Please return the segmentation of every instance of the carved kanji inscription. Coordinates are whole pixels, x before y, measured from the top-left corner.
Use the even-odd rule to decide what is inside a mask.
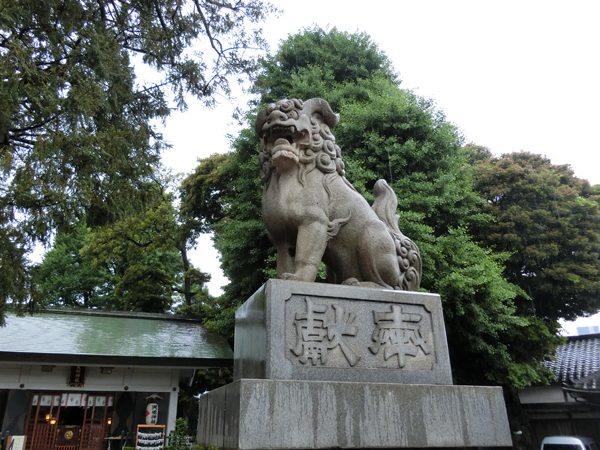
[[[397,356],[399,369],[405,366],[407,356],[416,357],[420,348],[425,355],[429,355],[431,351],[420,331],[422,315],[418,314],[403,314],[401,305],[391,305],[391,311],[378,312],[374,311],[373,313],[376,326],[371,339],[376,342],[368,349],[376,356],[382,347],[384,350],[384,358],[386,361],[392,357]]]
[[[436,360],[431,314],[420,304],[406,304],[340,299],[298,295],[291,298],[286,302],[285,316],[286,324],[286,356],[295,366],[338,368],[382,368],[408,370],[432,370]]]
[[[352,313],[345,313],[343,306],[337,305],[317,304],[309,298],[305,298],[306,304],[306,312],[296,313],[294,323],[297,335],[297,342],[292,351],[303,365],[310,360],[313,366],[318,364],[327,365],[328,351],[339,347],[346,358],[350,366],[354,366],[359,358],[351,348],[344,340],[345,336],[356,336],[359,327],[352,325],[355,317]],[[334,309],[333,320],[326,313],[329,308]]]

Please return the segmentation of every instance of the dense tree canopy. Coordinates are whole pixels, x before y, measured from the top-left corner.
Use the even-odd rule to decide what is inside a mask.
[[[352,95],[353,97],[365,99],[368,94],[365,90],[353,85],[360,85],[362,81],[370,80],[374,77],[381,78],[396,83],[398,79],[391,66],[389,59],[377,47],[365,33],[350,34],[333,31],[328,33],[316,28],[312,31],[290,36],[281,43],[276,55],[266,60],[254,86],[254,92],[259,93],[263,104],[274,102],[282,98],[292,98],[295,92],[297,98],[312,98],[347,84],[351,93],[346,91],[344,96]],[[330,105],[337,110],[336,96],[330,94]]]
[[[199,306],[209,297],[204,283],[210,279],[209,275],[194,268],[188,260],[188,250],[195,245],[195,222],[187,220],[174,206],[174,195],[168,191],[168,179],[158,180],[145,188],[147,199],[145,209],[115,222],[92,230],[83,226],[72,232],[60,232],[56,238],[53,246],[35,272],[35,278],[39,283],[40,292],[44,304],[59,306],[72,306],[148,312],[165,312],[176,304],[187,313],[202,314]]]
[[[483,227],[474,227],[475,237],[484,244],[498,251],[509,252],[510,256],[505,265],[505,273],[508,279],[522,288],[528,297],[520,296],[518,304],[522,311],[553,320],[563,318],[571,320],[583,315],[597,312],[600,308],[600,186],[590,186],[587,181],[575,177],[570,167],[566,165],[553,165],[550,160],[542,156],[523,152],[494,157],[484,148],[472,147],[478,154],[474,172],[475,187],[487,201],[485,210],[497,219]]]
[[[246,129],[233,145],[243,150],[226,155],[216,155],[203,159],[198,167],[182,183],[182,209],[186,214],[202,220],[204,230],[215,232],[215,246],[221,254],[221,266],[230,283],[224,287],[225,295],[218,299],[218,307],[213,309],[213,314],[208,325],[224,335],[231,337],[233,332],[235,311],[245,299],[267,280],[269,267],[265,262],[274,252],[267,237],[260,210],[260,200],[262,192],[262,185],[257,175],[258,166],[257,141],[253,131]]]
[[[542,321],[528,316],[518,316],[513,301],[521,291],[503,278],[503,263],[507,255],[498,255],[477,245],[466,232],[471,225],[489,223],[493,218],[482,212],[484,201],[473,191],[468,151],[463,149],[461,136],[432,102],[400,88],[389,62],[366,35],[341,33],[334,29],[329,32],[316,28],[288,38],[275,56],[266,60],[254,88],[260,99],[250,115],[250,122],[261,107],[280,98],[324,97],[341,116],[340,124],[333,129],[345,162],[347,178],[370,200],[376,179],[385,178],[399,198],[400,229],[420,246],[423,262],[423,289],[442,294],[453,367],[457,381],[472,383],[491,383],[520,386],[548,379],[549,373],[538,363],[553,353],[556,342],[555,331]],[[221,308],[209,324],[222,331],[232,332],[234,310],[274,272],[274,251],[267,239],[260,212],[261,185],[258,176],[258,138],[249,126],[234,141],[235,151],[225,156],[207,158],[185,182],[189,211],[194,211],[215,234],[215,245],[222,255],[222,268],[231,281],[219,303]]]
[[[84,225],[69,232],[61,232],[55,237],[52,249],[47,252],[43,261],[34,273],[34,279],[37,283],[43,303],[52,306],[58,306],[117,309],[118,303],[114,295],[114,287],[116,283],[115,272],[108,264],[95,265],[91,254],[82,254],[82,250],[89,245],[92,237],[90,229]]]
[[[249,73],[255,69],[255,49],[265,47],[259,32],[249,28],[272,11],[272,7],[261,0],[222,1],[202,0],[97,1],[93,0],[6,0],[0,4],[0,263],[5,280],[0,283],[0,326],[3,322],[4,303],[35,305],[36,294],[31,285],[28,255],[35,241],[47,244],[53,230],[67,230],[84,217],[89,226],[104,225],[126,215],[145,201],[144,186],[158,164],[163,143],[153,124],[154,119],[164,118],[171,111],[170,91],[178,107],[185,107],[184,97],[188,92],[211,104],[217,91],[229,93],[228,75]],[[137,80],[132,58],[151,67],[160,75],[156,82],[141,85]],[[194,52],[192,46],[200,42],[205,44],[206,54]]]

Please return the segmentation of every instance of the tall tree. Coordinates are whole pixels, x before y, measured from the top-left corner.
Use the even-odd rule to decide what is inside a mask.
[[[144,210],[114,223],[97,229],[93,232],[88,245],[82,249],[83,255],[94,257],[93,266],[111,266],[115,275],[114,295],[120,302],[118,309],[152,312],[163,312],[170,308],[179,298],[186,307],[188,312],[193,311],[189,307],[206,299],[208,295],[204,283],[211,279],[209,275],[194,268],[189,261],[188,252],[195,244],[195,227],[193,219],[186,220],[174,207],[174,194],[168,191],[170,177],[162,179],[156,179],[152,188],[148,187],[147,192],[155,195]]]
[[[60,232],[54,241],[53,247],[45,256],[43,261],[35,271],[35,279],[38,283],[42,301],[46,305],[61,306],[92,307],[103,309],[128,310],[150,312],[164,312],[177,303],[189,314],[202,314],[202,303],[209,297],[205,284],[211,276],[194,268],[189,261],[187,255],[195,240],[193,220],[182,220],[173,203],[174,195],[166,190],[167,186],[157,180],[152,186],[146,187],[146,206],[142,211],[110,224],[92,230],[83,226],[72,232]]]
[[[505,275],[508,279],[521,287],[527,296],[519,296],[518,305],[523,312],[555,321],[560,318],[571,320],[584,315],[596,313],[600,307],[600,186],[590,186],[587,181],[577,178],[568,165],[553,165],[549,159],[542,156],[525,152],[507,154],[494,158],[486,148],[470,146],[477,156],[474,168],[475,187],[486,201],[485,210],[497,219],[483,227],[474,227],[473,232],[482,243],[498,251],[511,253],[506,263]]]
[[[0,283],[0,326],[6,302],[34,307],[35,292],[30,284],[29,255],[35,242],[47,243],[52,231],[67,229],[83,217],[92,225],[102,225],[123,216],[144,201],[143,185],[157,165],[163,142],[152,124],[154,119],[166,117],[171,109],[167,94],[172,91],[177,107],[185,108],[184,94],[191,93],[211,105],[217,92],[229,92],[228,75],[249,73],[255,69],[254,49],[265,47],[259,31],[247,27],[264,19],[274,9],[261,0],[220,1],[202,0],[97,1],[93,0],[6,0],[0,6],[0,231],[1,269],[11,280]],[[160,74],[160,81],[141,85],[136,80],[132,57],[137,58]],[[191,55],[193,45],[204,43],[208,52]]]
[[[234,145],[245,150],[223,155],[214,155],[200,161],[199,166],[182,182],[182,210],[188,215],[202,221],[203,231],[213,231],[215,246],[221,254],[221,266],[230,283],[224,287],[225,294],[217,299],[215,307],[208,311],[208,326],[228,337],[232,337],[234,325],[234,313],[244,300],[266,281],[270,264],[266,262],[274,252],[268,240],[261,216],[260,200],[262,192],[262,184],[257,176],[258,164],[257,142],[253,130],[243,130]]]
[[[342,150],[348,178],[368,199],[372,199],[371,189],[378,178],[385,178],[399,197],[400,229],[419,244],[423,260],[423,288],[442,295],[455,377],[461,382],[506,384],[519,387],[548,379],[549,373],[538,363],[552,354],[557,342],[554,333],[542,320],[517,316],[513,300],[521,291],[502,277],[504,255],[497,255],[478,246],[466,232],[471,223],[489,223],[491,217],[481,212],[483,201],[473,190],[468,152],[462,149],[462,137],[432,102],[400,88],[389,62],[365,34],[350,34],[314,28],[287,39],[275,56],[266,60],[254,89],[260,98],[250,116],[250,122],[260,107],[281,97],[296,98],[324,97],[341,115],[341,122],[333,131]],[[250,126],[234,142],[235,151],[219,160],[204,160],[187,181],[189,191],[198,188],[188,208],[196,212],[215,233],[215,244],[222,255],[222,268],[231,281],[219,303],[223,307],[210,323],[221,331],[232,332],[232,313],[273,271],[274,255],[261,222],[260,203],[262,188],[258,179],[258,139]],[[218,202],[207,202],[210,193],[218,193]]]
[[[43,304],[54,306],[78,307],[112,309],[119,309],[119,302],[114,295],[114,287],[117,281],[114,269],[107,264],[93,264],[93,258],[89,253],[84,255],[81,251],[90,244],[92,234],[90,229],[84,225],[69,232],[61,232],[55,237],[52,249],[46,253],[42,262],[35,272],[35,277]]]

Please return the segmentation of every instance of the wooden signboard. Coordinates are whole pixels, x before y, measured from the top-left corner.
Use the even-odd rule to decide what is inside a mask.
[[[165,440],[165,425],[138,425],[136,439],[136,450],[161,450],[164,448]]]
[[[85,387],[85,376],[86,368],[82,366],[71,366],[68,373],[67,386],[72,387]]]
[[[6,450],[24,450],[25,448],[26,436],[22,435],[16,435],[12,436],[8,436],[6,448]]]

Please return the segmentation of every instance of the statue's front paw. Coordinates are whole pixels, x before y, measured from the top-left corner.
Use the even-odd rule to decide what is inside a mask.
[[[296,281],[300,281],[300,280],[295,274],[289,273],[283,273],[280,278],[284,280]]]
[[[341,283],[343,284],[341,285],[356,286],[361,286],[361,284],[359,280],[355,278],[350,278]]]

